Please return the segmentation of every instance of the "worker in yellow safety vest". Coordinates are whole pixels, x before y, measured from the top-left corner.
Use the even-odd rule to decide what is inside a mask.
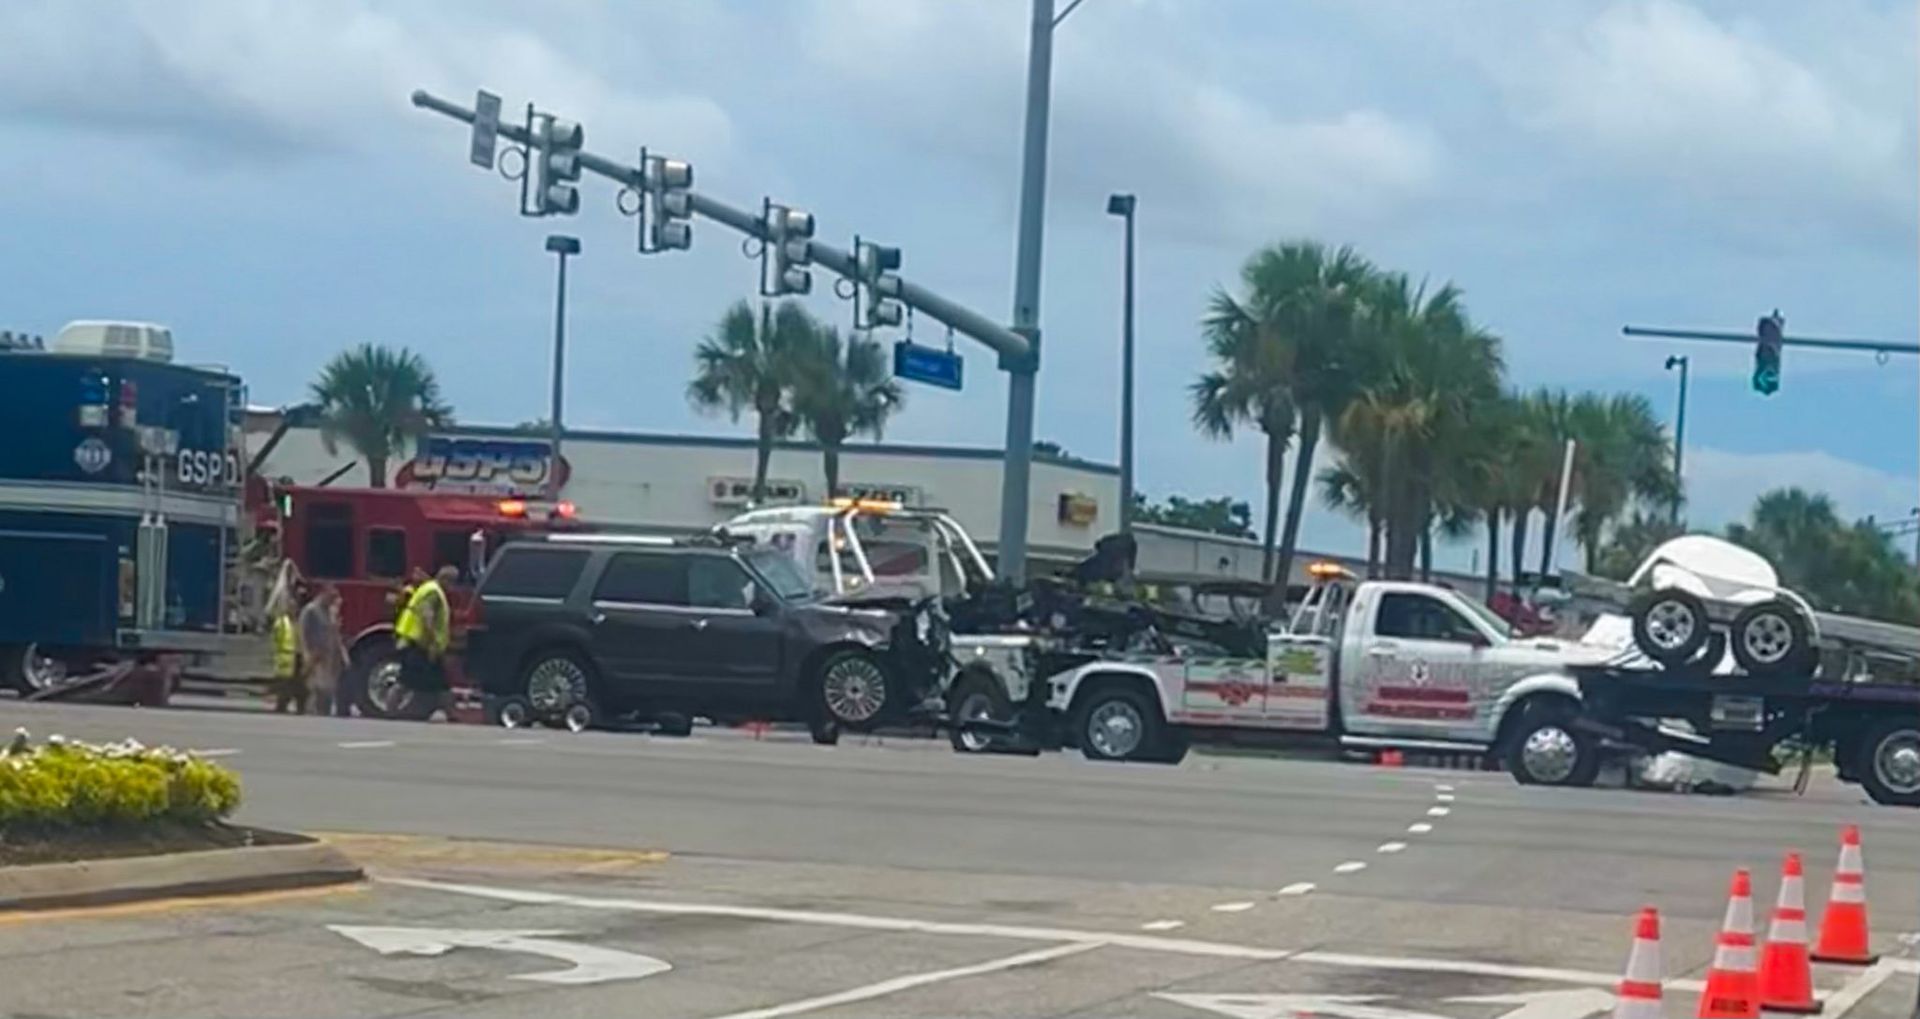
[[[448,690],[442,660],[451,641],[451,610],[444,588],[457,579],[458,570],[448,564],[440,568],[435,575],[416,584],[402,606],[395,629],[401,665],[401,682],[415,692],[438,694]]]
[[[275,697],[274,711],[283,714],[291,703],[297,713],[306,713],[307,696],[299,666],[295,628],[293,617],[296,596],[290,593],[276,608],[272,618],[271,631]]]

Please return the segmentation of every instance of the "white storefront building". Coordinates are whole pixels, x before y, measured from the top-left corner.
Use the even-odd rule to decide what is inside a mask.
[[[562,442],[559,498],[574,503],[580,520],[599,527],[659,533],[698,533],[748,508],[756,448],[751,438],[606,431],[569,431]],[[998,545],[1002,460],[1000,450],[862,442],[842,448],[840,470],[842,493],[952,513],[991,558]],[[388,466],[392,487],[530,495],[544,493],[552,460],[547,438],[511,428],[464,426],[434,436]],[[1090,554],[1096,540],[1119,529],[1119,480],[1115,466],[1035,454],[1030,487],[1029,555],[1036,570],[1053,572]],[[1152,525],[1138,525],[1140,576],[1165,581],[1256,581],[1261,576],[1262,549],[1256,541]],[[316,428],[293,427],[272,444],[259,470],[267,478],[303,484],[367,485],[366,467],[346,444],[330,454]],[[827,496],[822,453],[810,443],[778,443],[769,461],[767,505],[825,502]],[[259,408],[248,414],[247,449],[257,456],[281,424],[279,412]],[[1363,560],[1302,550],[1293,563],[1291,585],[1300,589],[1309,582],[1307,566],[1313,559],[1334,558],[1361,572]],[[1443,579],[1462,586],[1478,583],[1476,578],[1449,574]]]
[[[749,438],[569,430],[562,443],[559,498],[573,502],[581,520],[609,528],[669,532],[701,531],[748,508],[755,462],[755,443]],[[840,463],[842,493],[943,509],[954,515],[989,554],[997,546],[1002,466],[1000,450],[864,442],[843,447]],[[546,483],[549,443],[541,436],[504,428],[464,426],[430,438],[415,454],[389,464],[389,485],[515,494],[537,494]],[[1063,565],[1087,555],[1098,537],[1118,529],[1118,474],[1114,466],[1035,455],[1030,490],[1029,554],[1037,561]],[[289,428],[260,466],[265,477],[313,485],[338,474],[336,485],[367,485],[366,468],[348,445],[329,454],[317,429]],[[781,442],[769,461],[767,505],[823,502],[828,498],[821,450],[810,444]],[[248,450],[262,450],[280,421],[276,412],[256,411],[248,415]]]

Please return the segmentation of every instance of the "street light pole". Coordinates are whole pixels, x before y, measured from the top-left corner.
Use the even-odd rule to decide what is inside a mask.
[[[1033,0],[1027,85],[1025,128],[1012,330],[1028,341],[1026,357],[1017,361],[1001,357],[1009,378],[1004,481],[997,547],[998,573],[1015,582],[1025,579],[1028,538],[1031,461],[1037,375],[1040,351],[1039,310],[1053,31],[1056,24],[1053,0]]]
[[[557,283],[555,307],[550,411],[551,451],[548,468],[548,495],[550,499],[558,500],[563,416],[566,286],[568,257],[580,254],[581,246],[577,237],[555,234],[547,236],[545,248],[557,256]]]
[[[1687,355],[1671,355],[1666,359],[1665,366],[1668,371],[1678,366],[1679,372],[1678,402],[1674,446],[1674,467],[1676,487],[1676,496],[1672,508],[1672,521],[1678,522],[1682,498],[1680,497],[1683,461],[1684,437],[1690,361]]]
[[[1121,426],[1119,465],[1120,475],[1120,498],[1119,519],[1122,531],[1131,532],[1133,523],[1135,494],[1134,479],[1134,379],[1135,345],[1134,311],[1135,218],[1136,198],[1131,194],[1113,194],[1109,199],[1107,210],[1109,214],[1123,217],[1125,221],[1123,307]]]

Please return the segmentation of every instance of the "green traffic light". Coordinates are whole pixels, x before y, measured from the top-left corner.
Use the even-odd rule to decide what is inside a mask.
[[[1752,375],[1752,388],[1763,395],[1771,395],[1779,389],[1779,374],[1777,368],[1757,367]]]

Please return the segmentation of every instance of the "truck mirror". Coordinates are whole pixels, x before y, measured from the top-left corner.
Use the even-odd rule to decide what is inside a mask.
[[[469,537],[468,546],[468,559],[466,575],[470,582],[477,583],[486,563],[486,534],[477,528]]]

